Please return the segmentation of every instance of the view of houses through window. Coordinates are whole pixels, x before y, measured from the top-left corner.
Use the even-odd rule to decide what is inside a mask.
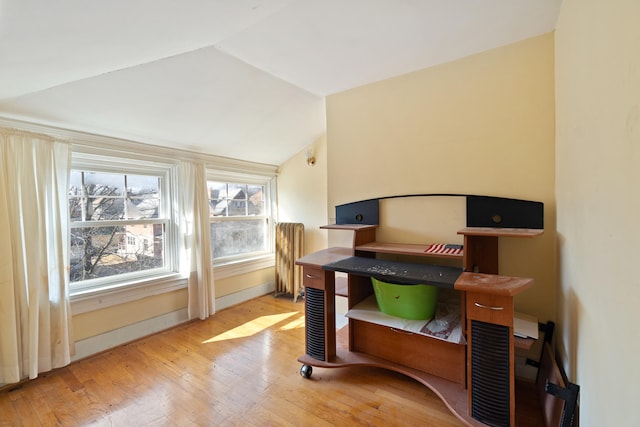
[[[117,275],[160,268],[165,266],[165,237],[166,219],[163,213],[161,200],[162,176],[110,173],[75,169],[71,171],[69,193],[69,212],[71,228],[70,243],[70,283]]]
[[[268,251],[270,227],[266,194],[266,184],[254,184],[208,181],[208,187],[210,214],[211,249],[214,260],[225,259],[252,254],[262,254]]]
[[[180,210],[177,194],[172,191],[177,188],[176,162],[145,161],[74,151],[68,191],[68,211],[70,227],[70,263],[69,276],[72,292],[76,292],[137,283],[141,280],[157,278],[179,271],[179,225],[176,216]],[[212,264],[219,267],[244,261],[254,261],[273,253],[271,208],[272,182],[270,177],[228,173],[209,170],[210,175],[207,181]]]

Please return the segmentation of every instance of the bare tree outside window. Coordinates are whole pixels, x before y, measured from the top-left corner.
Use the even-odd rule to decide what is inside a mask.
[[[71,223],[70,279],[72,283],[86,280],[163,267],[165,263],[164,251],[165,233],[165,222],[161,210],[161,176],[154,176],[98,172],[83,170],[72,170],[70,178],[69,199],[69,215]]]

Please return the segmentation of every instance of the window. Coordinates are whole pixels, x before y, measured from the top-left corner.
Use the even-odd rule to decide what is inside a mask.
[[[272,234],[273,222],[270,214],[271,196],[271,191],[268,179],[263,179],[257,182],[234,182],[219,180],[211,180],[207,181],[209,199],[211,248],[214,264],[218,265],[236,261],[248,259],[272,253]]]
[[[69,197],[70,241],[70,267],[69,276],[72,290],[100,287],[166,274],[175,271],[175,233],[171,213],[171,165],[74,153],[70,178]]]

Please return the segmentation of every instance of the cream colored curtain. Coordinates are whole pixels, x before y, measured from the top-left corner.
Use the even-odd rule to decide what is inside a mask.
[[[0,383],[14,383],[26,377],[35,378],[38,374],[69,364],[73,345],[70,332],[69,284],[66,269],[68,262],[67,194],[70,158],[70,148],[67,144],[56,142],[45,136],[0,128],[0,236],[0,348]]]
[[[215,313],[215,300],[214,283],[211,262],[210,232],[209,211],[205,168],[204,164],[184,161],[179,164],[179,185],[181,229],[183,236],[183,242],[181,267],[188,276],[188,315],[190,319],[198,318],[204,319]]]

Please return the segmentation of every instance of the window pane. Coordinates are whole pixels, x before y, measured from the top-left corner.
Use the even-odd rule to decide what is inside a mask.
[[[156,176],[126,175],[127,191],[128,197],[159,198],[159,178]]]
[[[156,176],[126,175],[127,200],[126,219],[142,219],[157,218],[161,217],[159,210],[160,208],[160,179]]]
[[[264,186],[254,185],[247,186],[248,190],[248,197],[249,201],[248,210],[248,215],[265,215],[264,204]]]
[[[226,199],[227,192],[226,188],[226,183],[217,182],[213,181],[207,181],[208,188],[210,209],[210,217],[221,216],[227,216],[227,197]]]
[[[82,221],[82,215],[83,207],[82,203],[83,199],[80,197],[72,197],[70,196],[68,200],[69,206],[70,221]]]
[[[124,218],[124,199],[120,198],[98,197],[88,197],[85,206],[85,217],[87,221],[95,221],[118,220]]]
[[[69,191],[69,196],[78,196],[76,197],[82,196],[82,172],[77,170],[72,170],[70,174]]]
[[[116,174],[93,172],[84,172],[84,185],[87,196],[118,197],[123,197],[124,177],[122,174]]]
[[[238,200],[234,199],[229,201],[228,208],[228,217],[235,216],[247,216],[247,200]]]
[[[267,222],[264,218],[255,220],[227,221],[212,222],[211,227],[211,249],[214,258],[224,257],[246,253],[262,252],[267,250],[268,235]]]
[[[227,204],[226,200],[221,201],[219,200],[211,200],[209,201],[210,207],[210,215],[211,217],[222,216],[226,216],[227,214]]]
[[[160,224],[136,224],[116,227],[88,227],[82,228],[72,227],[71,232],[71,258],[70,281],[73,282],[163,267],[165,265],[164,258],[164,226]]]
[[[213,181],[208,181],[207,183],[209,191],[209,195],[212,200],[226,199],[226,193],[227,195],[226,187],[226,183]]]
[[[141,198],[128,198],[127,200],[126,219],[145,219],[160,218],[159,208],[160,210],[160,200],[151,198],[147,199]]]
[[[127,209],[126,219],[160,218],[160,178],[156,176],[132,175],[126,175],[127,187]]]
[[[228,191],[227,198],[232,199],[246,199],[245,191],[246,187],[246,185],[242,184],[228,183]]]
[[[228,211],[227,216],[247,216],[247,196],[246,185],[240,184],[228,183]]]

